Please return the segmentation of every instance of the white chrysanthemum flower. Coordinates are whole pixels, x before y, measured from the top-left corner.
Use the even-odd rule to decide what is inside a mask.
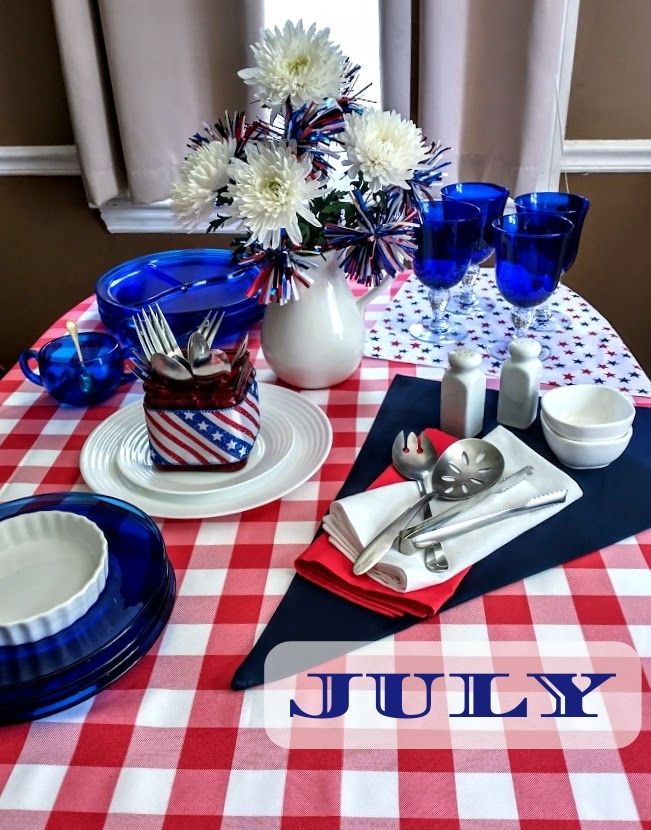
[[[407,188],[414,170],[427,156],[427,150],[421,130],[410,120],[404,119],[395,111],[366,110],[361,113],[350,113],[345,116],[345,129],[341,137],[348,158],[344,163],[349,165],[349,175],[354,178],[360,173],[372,192],[393,186]]]
[[[275,248],[279,246],[283,228],[294,244],[299,245],[302,239],[298,221],[299,215],[314,226],[320,226],[320,222],[306,205],[319,191],[319,183],[310,177],[312,164],[307,156],[299,160],[288,147],[257,144],[251,144],[247,149],[247,161],[233,160],[231,167],[232,182],[225,195],[232,199],[232,204],[220,212],[239,218],[249,230],[251,235],[247,245],[256,241],[266,248]]]
[[[229,182],[229,167],[235,151],[236,143],[234,138],[228,139],[219,139],[202,144],[187,157],[181,166],[178,179],[173,183],[170,193],[172,210],[182,223],[191,227],[203,221],[208,221],[215,210],[215,194]]]
[[[329,28],[317,31],[314,23],[306,32],[301,19],[296,25],[288,20],[282,31],[277,27],[273,30],[263,30],[261,41],[251,46],[257,66],[241,70],[238,74],[247,84],[259,87],[263,102],[273,108],[280,108],[288,98],[296,109],[306,103],[340,97],[344,85],[347,62],[339,47],[329,40]]]

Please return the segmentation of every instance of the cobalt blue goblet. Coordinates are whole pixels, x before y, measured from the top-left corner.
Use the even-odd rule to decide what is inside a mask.
[[[568,242],[563,264],[563,274],[569,270],[575,261],[578,251],[582,229],[590,204],[588,199],[577,194],[557,192],[534,192],[521,195],[515,199],[516,211],[539,211],[556,214],[570,220],[574,226],[572,233]],[[538,331],[564,331],[570,329],[572,325],[571,320],[565,315],[553,315],[549,303],[544,303],[536,311],[532,328]]]
[[[481,211],[477,206],[454,200],[433,200],[422,203],[419,208],[420,222],[416,232],[417,248],[413,262],[414,271],[419,281],[429,288],[429,299],[432,309],[432,318],[421,323],[414,323],[409,328],[410,333],[417,339],[437,345],[462,340],[468,332],[461,323],[453,323],[446,319],[445,311],[450,295],[450,288],[462,280],[477,246],[481,231]]]
[[[573,230],[573,223],[566,218],[550,213],[522,211],[493,220],[496,258],[496,280],[499,291],[512,307],[512,318],[515,331],[513,337],[518,338],[526,336],[534,315],[536,307],[547,301],[557,287],[561,275],[567,247]],[[490,354],[499,359],[506,359],[510,340],[502,340],[490,345]],[[541,351],[540,359],[544,360],[549,354],[549,349],[545,346]]]
[[[496,184],[485,182],[460,182],[440,188],[443,199],[457,200],[472,204],[481,210],[481,235],[476,248],[472,255],[469,267],[461,282],[460,290],[457,296],[449,305],[448,311],[452,313],[466,314],[486,310],[486,304],[474,294],[474,285],[480,272],[480,267],[492,254],[494,250],[492,224],[493,220],[503,214],[509,192],[507,188]]]

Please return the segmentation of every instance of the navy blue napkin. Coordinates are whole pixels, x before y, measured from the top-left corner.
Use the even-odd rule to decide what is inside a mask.
[[[638,409],[631,443],[622,457],[604,470],[568,471],[583,490],[583,497],[560,513],[517,538],[474,565],[441,611],[529,576],[619,541],[651,526],[651,409]],[[265,658],[276,645],[286,641],[374,641],[399,632],[419,622],[415,617],[389,618],[349,602],[296,575],[281,603],[251,652],[235,672],[231,688],[242,690],[263,683]],[[394,437],[401,429],[416,430],[438,425],[441,383],[398,375],[391,385],[365,442],[337,498],[364,491],[391,463],[391,447]],[[528,431],[512,431],[535,451],[553,463],[559,465],[545,442],[538,419]],[[496,427],[497,391],[487,392],[485,433]]]

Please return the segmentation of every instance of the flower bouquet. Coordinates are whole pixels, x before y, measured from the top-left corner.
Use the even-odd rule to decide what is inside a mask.
[[[360,331],[342,348],[357,351],[352,361],[337,361],[337,344],[328,334],[337,321],[324,322],[325,303],[315,295],[313,283],[325,266],[327,252],[336,251],[335,269],[371,288],[411,266],[418,201],[430,198],[430,189],[442,176],[445,149],[437,142],[428,143],[417,126],[394,111],[378,111],[363,97],[368,88],[356,89],[360,69],[329,39],[329,29],[305,28],[287,21],[283,29],[263,30],[260,41],[252,47],[256,65],[238,72],[243,81],[256,89],[263,117],[248,120],[242,112],[232,113],[194,135],[171,192],[172,209],[187,227],[206,222],[210,231],[219,230],[228,220],[244,233],[235,242],[235,267],[240,271],[256,267],[257,278],[248,291],[262,303],[279,307],[301,298],[303,321],[292,327],[288,312],[281,318],[265,313],[262,346],[269,362],[281,377],[300,386],[328,385],[347,376],[360,361],[363,347],[363,322],[360,309],[348,318],[359,320]],[[327,354],[331,364],[341,362],[341,371],[309,379],[305,374],[289,376],[276,357],[296,350],[300,336],[303,363],[311,351]],[[283,337],[264,337],[271,319],[279,319]],[[349,291],[336,302],[354,304]],[[310,295],[315,306],[311,313],[303,303]]]

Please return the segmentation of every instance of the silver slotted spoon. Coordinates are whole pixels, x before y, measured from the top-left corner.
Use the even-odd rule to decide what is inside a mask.
[[[391,548],[401,529],[433,498],[455,501],[468,499],[495,484],[502,475],[504,468],[504,459],[501,452],[495,446],[484,440],[475,438],[467,438],[455,442],[443,452],[436,462],[431,475],[431,486],[432,492],[422,496],[380,532],[362,551],[354,564],[353,571],[358,575],[365,573],[373,567]]]

